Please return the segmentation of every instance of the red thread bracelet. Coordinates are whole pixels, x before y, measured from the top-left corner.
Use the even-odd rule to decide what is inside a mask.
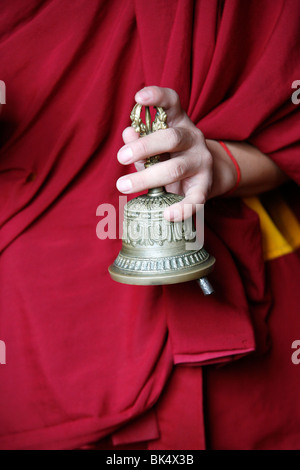
[[[241,178],[241,173],[240,168],[236,160],[228,148],[223,141],[219,141],[219,143],[223,148],[232,161],[235,167],[237,175],[237,179],[235,184],[233,188],[224,194],[228,195],[231,194],[236,190],[239,185]]]

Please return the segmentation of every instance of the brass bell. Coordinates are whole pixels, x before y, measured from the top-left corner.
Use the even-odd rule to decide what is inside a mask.
[[[139,196],[131,200],[125,205],[122,242],[122,248],[113,264],[109,268],[109,272],[113,280],[121,283],[139,285],[156,285],[180,283],[197,279],[204,294],[211,294],[214,290],[205,276],[211,272],[216,259],[203,248],[195,247],[195,228],[192,217],[185,222],[170,222],[164,218],[164,210],[171,205],[180,201],[184,198],[179,195],[167,192],[164,187],[150,189],[147,194]],[[167,128],[167,116],[162,107],[154,107],[157,111],[152,125],[149,107],[145,107],[145,125],[142,121],[141,116],[142,105],[136,104],[133,109],[130,116],[133,128],[140,133],[141,137],[157,130]],[[159,155],[147,159],[145,164],[146,168],[159,162]]]

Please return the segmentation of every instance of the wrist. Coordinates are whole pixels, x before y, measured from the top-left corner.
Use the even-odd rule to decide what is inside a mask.
[[[236,165],[227,152],[218,141],[214,140],[207,139],[206,144],[213,158],[213,182],[210,193],[208,197],[209,199],[215,197],[224,195],[229,193],[236,187],[239,177],[237,171]]]

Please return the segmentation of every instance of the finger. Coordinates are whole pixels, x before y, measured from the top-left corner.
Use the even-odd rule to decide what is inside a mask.
[[[185,128],[176,127],[163,130],[158,130],[158,131],[131,142],[120,149],[117,156],[120,163],[125,164],[129,164],[146,158],[164,153],[176,152],[185,150],[192,146],[195,142],[196,134]]]
[[[182,183],[181,181],[177,181],[177,182],[166,185],[165,188],[167,192],[174,193],[183,196],[184,194],[183,190],[182,189]]]
[[[180,202],[173,205],[166,209],[164,215],[166,219],[175,222],[179,220],[187,219],[197,212],[198,208],[205,203],[208,198],[212,183],[212,176],[211,172],[208,167],[196,175],[189,178],[188,183],[185,180],[183,186],[188,186],[185,192],[185,197]]]
[[[184,111],[181,106],[180,100],[178,95],[173,89],[154,86],[144,87],[144,88],[136,93],[135,98],[136,102],[142,105],[147,106],[158,106],[163,107],[166,112],[168,116],[168,125],[171,126],[177,125],[181,122],[189,119]]]
[[[128,127],[126,128],[125,128],[122,134],[122,139],[123,137],[124,144],[128,144],[138,139],[139,137],[139,133],[135,131],[136,130],[132,127]]]
[[[197,186],[191,191],[189,195],[185,197],[182,201],[172,205],[164,211],[164,217],[168,220],[174,222],[185,220],[189,218],[194,214],[202,207],[205,202],[206,198],[205,196],[205,192],[201,186]]]
[[[137,173],[133,173],[122,177],[117,181],[117,187],[120,192],[127,193],[137,192],[152,188],[166,185],[180,180],[186,178],[194,173],[198,167],[198,163],[196,159],[188,158],[183,156],[179,156],[174,158],[151,166],[144,170]]]
[[[143,161],[134,162],[136,163],[134,165],[137,171],[141,171],[145,169],[145,160],[141,160]]]
[[[146,160],[141,160],[136,162],[135,161],[134,165],[137,171],[140,171],[146,168],[145,167]],[[159,160],[160,162],[165,161],[171,158],[169,153],[164,153],[159,156]]]

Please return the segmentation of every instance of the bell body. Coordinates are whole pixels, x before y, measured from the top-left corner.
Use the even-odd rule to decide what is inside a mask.
[[[201,247],[197,247],[195,229],[192,218],[184,222],[168,222],[163,215],[166,208],[183,199],[182,196],[166,192],[163,187],[150,190],[146,195],[139,196],[129,201],[124,208],[123,237],[122,249],[114,262],[109,268],[109,272],[113,280],[126,284],[147,285],[173,284],[202,278],[212,271],[215,259]],[[193,249],[187,249],[188,243]]]

